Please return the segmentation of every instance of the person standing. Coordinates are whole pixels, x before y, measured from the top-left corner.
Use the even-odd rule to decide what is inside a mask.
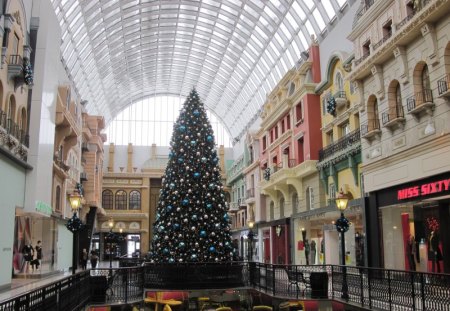
[[[29,243],[25,245],[22,250],[23,257],[25,261],[25,267],[24,272],[27,273],[29,269],[31,264],[30,264],[33,259],[34,255],[34,249],[31,244],[32,243]]]
[[[42,261],[41,263],[43,257],[42,252],[42,244],[40,240],[39,241],[38,239],[37,244],[35,248],[37,258],[36,256],[37,261],[38,259],[39,265],[40,267],[42,263]]]
[[[87,250],[84,248],[82,252],[81,259],[81,265],[83,270],[86,270],[87,266],[88,256]]]
[[[91,252],[90,259],[91,265],[94,270],[97,267],[98,259],[99,258],[96,252],[97,251],[92,250]]]

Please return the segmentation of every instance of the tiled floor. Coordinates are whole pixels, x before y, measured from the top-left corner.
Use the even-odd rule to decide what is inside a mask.
[[[37,277],[39,274],[39,270],[29,274],[32,278],[13,278],[10,289],[5,289],[0,292],[0,301],[6,300],[19,295],[40,287],[49,283],[54,282],[58,280],[71,275],[71,272],[60,272],[52,275],[48,275],[48,273],[44,273],[45,267],[42,271],[43,275],[41,278]],[[109,268],[109,262],[105,261],[100,263],[99,261],[98,268]],[[118,261],[112,261],[112,268],[118,268]],[[88,268],[90,268],[90,264],[88,264]]]

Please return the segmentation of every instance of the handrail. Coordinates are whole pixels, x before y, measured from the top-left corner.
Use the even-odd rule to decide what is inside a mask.
[[[360,130],[359,128],[355,130],[340,138],[340,139],[333,143],[319,150],[319,162],[322,161],[331,156],[335,153],[340,151],[343,150],[349,146],[356,144],[360,142]]]
[[[145,288],[156,290],[185,290],[244,288],[257,290],[273,296],[288,299],[315,299],[320,298],[345,302],[366,308],[374,308],[378,310],[427,310],[446,311],[450,309],[450,274],[441,274],[378,268],[332,265],[281,265],[252,262],[229,262],[225,263],[188,263],[166,264],[147,263],[142,266],[108,269],[93,269],[75,274],[0,302],[0,310],[48,310],[50,305],[55,310],[69,311],[78,309],[90,303],[123,304],[142,300]],[[349,299],[342,299],[343,290],[347,290]],[[343,280],[346,280],[348,287],[343,287]],[[289,276],[287,270],[292,272]]]

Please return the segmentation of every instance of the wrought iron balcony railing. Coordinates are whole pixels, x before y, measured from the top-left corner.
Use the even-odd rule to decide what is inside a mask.
[[[362,62],[370,56],[370,52],[366,52],[368,53],[362,54],[364,55],[360,58],[356,60],[355,61],[355,66],[359,65]]]
[[[423,89],[425,90],[416,93],[412,96],[407,99],[407,108],[408,112],[410,112],[417,108],[425,103],[429,103],[433,102],[433,98],[432,91],[431,89]]]
[[[398,104],[394,106],[388,108],[388,111],[382,113],[382,122],[383,126],[396,119],[403,118],[404,118],[404,113],[403,106],[400,104]]]
[[[349,146],[353,145],[360,142],[360,129],[355,130],[340,138],[340,139],[333,143],[320,150],[319,151],[319,162],[322,161],[336,153],[345,149]]]
[[[7,133],[8,134],[13,137],[21,144],[27,147],[29,147],[29,135],[17,124],[11,119],[6,119],[6,114],[0,111],[0,122],[2,127],[6,129]]]
[[[446,74],[443,79],[438,80],[438,90],[439,96],[449,93],[450,87],[450,74]]]
[[[292,158],[288,159],[288,167],[291,168],[295,167],[297,164],[297,160],[295,158]]]
[[[374,3],[374,0],[367,0],[363,2],[366,4],[361,8],[361,9],[356,15],[355,24],[358,23],[359,19],[365,14]]]
[[[23,59],[21,55],[10,55],[9,62],[8,64],[11,65],[18,65],[22,66],[23,64]]]
[[[361,125],[361,137],[369,137],[373,134],[379,131],[380,131],[380,123],[378,118],[371,118],[373,119],[369,119]]]
[[[392,35],[392,31],[389,31],[381,40],[374,45],[372,46],[373,50],[376,50],[377,49],[387,41]]]

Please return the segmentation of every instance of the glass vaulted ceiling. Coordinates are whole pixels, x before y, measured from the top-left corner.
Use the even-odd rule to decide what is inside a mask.
[[[337,14],[346,4],[346,0],[252,0],[209,0],[187,1],[161,0],[52,0],[62,31],[62,55],[64,63],[82,98],[88,101],[87,110],[91,113],[104,115],[108,122],[125,107],[142,98],[163,95],[186,96],[194,85],[197,89],[206,106],[221,120],[233,138],[241,136],[249,122],[255,119],[267,95],[286,72],[295,65],[302,51],[307,49],[313,34],[319,39],[325,35],[327,26],[335,20]]]

